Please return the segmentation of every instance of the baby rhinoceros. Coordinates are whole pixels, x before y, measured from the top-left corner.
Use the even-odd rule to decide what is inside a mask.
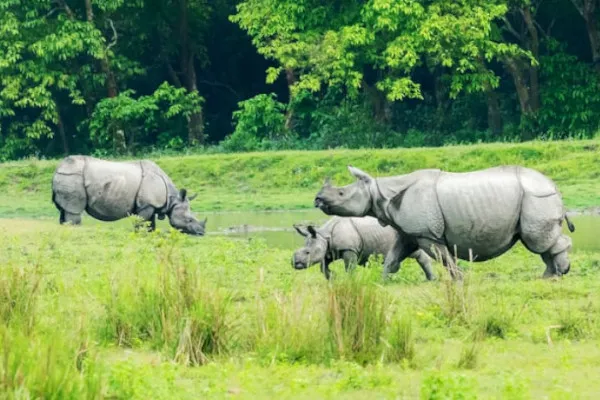
[[[330,278],[329,264],[338,259],[344,259],[346,272],[353,268],[358,264],[364,265],[371,254],[381,254],[385,256],[386,264],[395,265],[390,272],[397,272],[400,268],[401,262],[407,257],[415,258],[423,270],[428,280],[434,279],[431,267],[431,259],[426,253],[418,249],[416,242],[403,237],[401,233],[391,227],[383,227],[375,217],[336,217],[329,219],[322,227],[294,225],[295,230],[306,238],[304,246],[296,251],[293,256],[292,265],[295,269],[305,269],[320,262],[322,271],[326,278]],[[395,245],[401,246],[404,251],[388,253]],[[394,260],[387,259],[394,256]]]
[[[149,160],[119,162],[103,160],[92,157],[76,155],[67,157],[61,161],[54,174],[52,184],[52,200],[60,212],[60,224],[67,222],[77,225],[81,223],[81,214],[85,211],[96,219],[104,221],[115,221],[134,214],[150,222],[150,230],[155,229],[155,217],[162,219],[167,216],[172,227],[190,235],[204,235],[206,220],[200,221],[190,211],[190,202],[195,196],[188,197],[185,189],[178,190],[166,173],[155,163]]]

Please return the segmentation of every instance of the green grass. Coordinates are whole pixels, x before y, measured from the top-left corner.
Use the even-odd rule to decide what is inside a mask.
[[[311,208],[313,197],[327,175],[341,184],[352,181],[345,165],[352,164],[378,176],[406,173],[419,168],[439,168],[451,171],[467,171],[502,164],[517,164],[536,168],[555,180],[563,194],[566,206],[571,209],[581,209],[600,205],[600,139],[586,141],[534,142],[515,144],[489,144],[435,148],[371,150],[296,151],[156,158],[156,162],[170,175],[176,185],[200,193],[193,206],[197,211],[230,210],[284,209]],[[13,217],[32,216],[56,216],[56,211],[50,200],[51,178],[58,160],[27,160],[0,164],[0,215]]]
[[[381,283],[381,264],[376,261],[348,276],[339,261],[332,265],[336,279],[327,284],[317,267],[302,272],[291,269],[289,251],[267,248],[263,241],[212,237],[194,238],[174,232],[132,233],[131,224],[69,227],[45,220],[5,219],[0,224],[0,398],[177,399],[216,398],[493,398],[593,398],[600,390],[600,363],[600,254],[582,251],[572,254],[572,272],[560,280],[541,280],[542,261],[519,245],[503,256],[485,263],[466,265],[464,282],[452,284],[437,263],[439,281],[427,282],[415,260],[407,260],[390,282]]]
[[[600,253],[580,250],[572,254],[572,272],[559,280],[542,280],[543,262],[519,245],[501,257],[485,263],[460,263],[466,272],[464,282],[452,283],[437,263],[437,281],[427,282],[415,261],[409,258],[389,282],[382,283],[380,259],[347,275],[340,261],[333,264],[335,280],[328,284],[317,267],[295,272],[290,265],[290,251],[268,247],[262,239],[238,240],[210,235],[198,239],[169,231],[133,233],[133,220],[60,227],[54,218],[57,214],[50,200],[50,181],[57,161],[28,160],[0,165],[0,216],[0,234],[0,399],[43,398],[80,399],[315,398],[449,398],[462,399],[593,398],[600,390],[600,276]],[[202,193],[194,203],[194,211],[310,208],[314,194],[328,174],[341,184],[352,181],[344,166],[351,163],[379,176],[432,167],[461,172],[499,164],[519,164],[534,167],[555,179],[570,209],[600,206],[600,140],[451,147],[434,149],[291,152],[161,158],[155,160],[169,173],[178,186]]]

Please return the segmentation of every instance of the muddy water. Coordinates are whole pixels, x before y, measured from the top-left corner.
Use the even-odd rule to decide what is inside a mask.
[[[296,223],[306,223],[321,224],[330,218],[317,209],[312,210],[264,212],[236,212],[214,213],[202,213],[201,217],[208,216],[208,228],[209,234],[226,235],[236,237],[263,237],[271,246],[288,249],[293,249],[303,244],[303,238],[295,232],[292,226]],[[578,215],[569,217],[576,227],[575,233],[568,232],[565,223],[564,230],[573,240],[573,252],[583,250],[600,252],[600,215]]]

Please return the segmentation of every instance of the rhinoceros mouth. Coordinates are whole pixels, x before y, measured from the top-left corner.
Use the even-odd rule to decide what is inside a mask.
[[[297,262],[294,264],[294,268],[298,270],[306,269],[307,268],[306,264],[305,264],[301,262]]]
[[[318,208],[326,214],[329,215],[330,213],[330,208],[329,206],[322,198],[318,197],[314,199],[314,205],[317,209]]]

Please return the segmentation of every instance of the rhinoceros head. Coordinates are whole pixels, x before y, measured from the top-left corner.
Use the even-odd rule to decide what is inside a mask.
[[[187,197],[187,193],[186,189],[181,189],[178,197],[174,200],[174,204],[169,215],[169,219],[171,226],[185,233],[193,235],[204,235],[207,218],[200,222],[192,213],[190,207],[190,201],[194,199],[197,195]]]
[[[305,269],[314,264],[323,262],[328,249],[328,244],[326,239],[322,235],[318,233],[316,228],[311,225],[306,226],[294,225],[294,227],[299,234],[305,237],[305,242],[303,247],[295,251],[292,260],[292,266],[296,269]]]
[[[321,189],[317,194],[314,201],[314,205],[328,215],[335,215],[349,217],[361,217],[371,215],[371,211],[372,201],[369,186],[373,180],[368,174],[355,167],[348,166],[350,173],[356,177],[357,181],[351,184],[341,187],[337,187],[333,186],[328,178]]]

